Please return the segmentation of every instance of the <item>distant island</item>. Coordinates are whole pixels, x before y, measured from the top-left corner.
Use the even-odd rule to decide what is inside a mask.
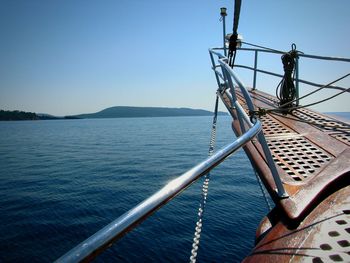
[[[13,120],[38,120],[39,118],[37,114],[32,112],[27,112],[15,110],[16,111],[10,111],[0,110],[0,120],[6,121]]]
[[[75,115],[67,117],[86,118],[122,118],[145,117],[166,117],[187,116],[210,116],[214,114],[209,111],[199,109],[181,108],[152,107],[141,107],[119,106],[115,107],[111,107],[95,113]],[[219,115],[226,115],[228,114],[220,111]]]
[[[69,119],[78,119],[77,117],[71,116],[58,117],[47,114],[44,114],[29,112],[14,110],[15,111],[0,110],[0,121],[10,121],[29,120],[50,120]]]
[[[214,114],[209,111],[199,109],[181,108],[152,107],[139,107],[119,106],[111,107],[95,113],[83,114],[60,117],[54,116],[47,114],[29,112],[19,111],[10,111],[0,110],[0,121],[23,120],[49,120],[72,119],[79,119],[102,118],[124,118],[147,117],[166,117],[189,116],[210,116]],[[223,112],[219,112],[219,115],[227,115],[227,113]]]

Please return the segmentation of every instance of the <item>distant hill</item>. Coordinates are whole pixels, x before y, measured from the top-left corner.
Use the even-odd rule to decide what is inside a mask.
[[[55,116],[48,114],[43,113],[39,113],[37,114],[40,120],[54,120],[71,119],[79,119],[78,117],[72,116],[67,116],[61,117]]]
[[[197,109],[183,108],[176,108],[154,107],[139,107],[119,106],[111,107],[95,113],[75,115],[73,116],[68,116],[66,117],[85,118],[121,118],[144,117],[159,117],[192,116],[211,116],[213,113],[209,111]],[[223,112],[219,112],[220,115],[227,115]]]
[[[71,116],[59,117],[48,114],[42,113],[27,112],[15,110],[14,111],[0,110],[0,121],[14,121],[33,120],[52,120],[71,119],[78,119],[77,117]]]
[[[17,120],[55,120],[70,119],[93,118],[121,118],[144,117],[164,117],[187,116],[210,116],[214,114],[209,111],[199,109],[181,108],[150,107],[137,107],[119,106],[111,107],[95,113],[75,115],[60,117],[54,116],[49,114],[41,113],[36,113],[20,111],[17,110],[13,111],[8,111],[0,110],[0,121]],[[227,115],[227,113],[223,112],[219,112],[218,115]]]
[[[3,121],[23,120],[38,120],[39,118],[39,116],[35,113],[31,112],[27,112],[15,110],[16,111],[10,111],[0,110],[0,120]]]
[[[58,117],[48,114],[44,113],[37,113],[37,117],[38,116],[40,120],[53,120],[60,119],[62,118]]]

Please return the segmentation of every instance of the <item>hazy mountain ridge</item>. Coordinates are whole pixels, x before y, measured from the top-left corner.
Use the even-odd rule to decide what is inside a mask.
[[[120,106],[114,106],[116,107],[111,107],[95,113],[75,115],[68,117],[87,118],[121,118],[144,117],[165,117],[186,116],[209,116],[213,114],[212,112],[205,110],[200,109],[182,108],[177,108],[155,107],[142,107]],[[219,111],[219,115],[225,115],[228,113],[220,112]]]
[[[178,108],[156,107],[142,107],[120,106],[116,106],[114,107],[110,107],[95,113],[84,114],[64,116],[54,116],[49,114],[43,113],[26,112],[17,110],[11,111],[0,110],[0,120],[6,121],[15,120],[52,120],[69,119],[102,118],[122,118],[145,117],[165,117],[188,116],[210,116],[214,113],[206,110],[186,108]],[[223,112],[219,112],[218,115],[227,115],[227,113]]]

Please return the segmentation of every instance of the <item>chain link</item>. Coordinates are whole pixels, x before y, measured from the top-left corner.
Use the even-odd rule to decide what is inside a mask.
[[[200,203],[198,211],[198,218],[195,229],[191,253],[190,260],[191,263],[195,263],[197,257],[203,222],[203,215],[206,203],[208,192],[210,177],[210,173],[209,173],[205,175],[203,184],[202,189],[202,194]],[[218,104],[218,94],[216,97],[214,116],[213,119],[209,149],[208,156],[211,156],[213,154],[215,145],[216,137],[216,126],[217,122]]]

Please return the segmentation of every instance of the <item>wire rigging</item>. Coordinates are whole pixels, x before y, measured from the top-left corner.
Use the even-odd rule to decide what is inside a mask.
[[[350,92],[350,88],[347,88],[331,96],[326,98],[309,104],[297,106],[293,106],[288,108],[284,108],[284,110],[290,111],[294,110],[308,107],[316,105],[329,100],[338,96],[346,92]],[[312,92],[300,98],[302,98],[302,99],[307,97],[325,88],[326,88],[332,84],[341,80],[349,76],[350,76],[350,73],[347,74],[341,77],[336,80],[331,82]],[[281,111],[278,109],[270,109],[266,111]]]
[[[293,81],[294,77],[291,76],[295,73],[294,69],[295,65],[295,60],[299,55],[304,53],[297,50],[295,44],[292,44],[292,50],[288,52],[270,48],[264,46],[253,44],[248,42],[242,41],[241,43],[254,47],[263,49],[265,50],[283,54],[281,58],[284,66],[285,75],[284,76],[279,84],[276,89],[276,96],[280,99],[279,108],[275,109],[267,109],[259,108],[258,110],[248,113],[252,116],[253,115],[262,116],[269,112],[287,113],[292,111],[298,109],[309,107],[329,100],[342,94],[346,92],[350,92],[350,88],[343,89],[343,90],[336,94],[326,98],[306,105],[294,106],[293,103],[301,100],[308,97],[317,92],[322,90],[343,79],[350,76],[350,73],[346,74],[339,78],[329,83],[324,85],[317,89],[301,97],[296,98],[295,93],[295,89]]]
[[[250,117],[255,115],[260,116],[266,115],[268,113],[284,113],[289,112],[289,113],[295,110],[312,106],[316,105],[323,102],[327,101],[340,95],[346,92],[350,92],[350,88],[347,88],[331,96],[326,98],[309,104],[297,106],[286,107],[286,106],[291,105],[294,100],[281,105],[280,106],[279,108],[269,109],[262,108],[258,108],[258,110],[252,111],[249,112]],[[350,76],[350,73],[348,73],[333,81],[328,83],[321,87],[299,98],[299,100],[303,99],[310,96],[311,95],[322,90],[335,83],[345,78]]]
[[[328,87],[337,82],[349,76],[350,76],[350,73],[349,73],[347,74],[346,74],[339,78],[329,83],[324,85],[317,89],[309,93],[298,98],[296,98],[292,101],[288,103],[281,105],[281,107],[285,107],[285,106],[289,105],[297,100],[299,100],[300,102],[300,100],[305,98],[323,89]]]
[[[254,172],[259,185],[261,191],[266,204],[269,211],[273,210],[272,209],[272,207],[269,201],[266,193],[265,192],[264,188],[262,184],[262,182],[256,170],[254,168]]]
[[[288,53],[287,52],[274,49],[263,46],[250,43],[243,41],[242,40],[242,44],[248,45],[254,47],[260,48],[265,50],[274,52],[284,54]]]
[[[238,34],[237,32],[239,21],[241,6],[241,0],[235,0],[234,11],[233,28],[233,32],[229,40],[229,45],[228,64],[230,65],[231,69],[234,65],[235,60],[236,56],[237,46]]]

